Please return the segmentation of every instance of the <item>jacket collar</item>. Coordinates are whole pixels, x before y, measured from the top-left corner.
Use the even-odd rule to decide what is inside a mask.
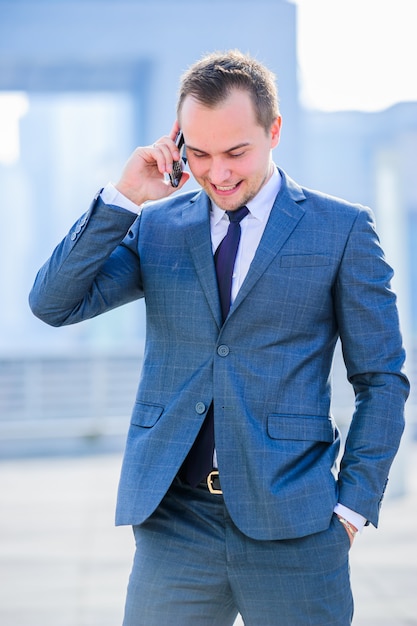
[[[305,195],[301,187],[286,174],[283,170],[279,169],[281,176],[281,188],[276,198],[273,206],[261,240],[247,275],[230,310],[227,320],[242,302],[279,252],[305,213],[302,203],[305,199]],[[200,191],[195,194],[183,208],[183,215],[184,231],[201,285],[217,324],[221,327],[221,316],[216,275],[211,245],[210,226],[210,200],[204,191]]]

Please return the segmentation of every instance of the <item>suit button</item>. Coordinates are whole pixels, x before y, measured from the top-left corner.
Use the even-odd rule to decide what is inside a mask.
[[[202,402],[197,402],[196,406],[195,404],[195,409],[198,414],[202,414],[206,411],[206,407],[204,403]]]
[[[69,238],[73,241],[75,241],[76,237],[77,239],[77,235],[74,231]]]
[[[223,345],[218,346],[217,350],[217,354],[222,357],[224,357],[228,355],[230,351],[229,347],[223,344]]]

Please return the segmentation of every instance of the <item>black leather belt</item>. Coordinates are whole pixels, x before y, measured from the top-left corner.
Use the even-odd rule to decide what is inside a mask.
[[[208,474],[207,478],[199,484],[203,487],[208,488],[209,492],[213,494],[221,494],[223,493],[221,488],[219,476],[219,470],[213,470]]]

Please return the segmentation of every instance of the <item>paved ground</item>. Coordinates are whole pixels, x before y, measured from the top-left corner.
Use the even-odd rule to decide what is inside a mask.
[[[121,458],[119,453],[75,458],[8,460],[0,463],[0,625],[5,626],[120,626],[126,585],[133,549],[131,529],[113,527],[114,502]],[[384,504],[380,530],[369,528],[357,540],[352,552],[352,579],[356,601],[355,626],[417,626],[417,443],[409,444],[406,457],[407,483],[406,495],[399,497],[390,496],[389,490]],[[173,617],[172,624],[163,626],[178,626]]]

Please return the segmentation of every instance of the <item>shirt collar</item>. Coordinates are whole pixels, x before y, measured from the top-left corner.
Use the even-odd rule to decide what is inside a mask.
[[[246,204],[250,212],[249,214],[260,221],[267,219],[272,208],[273,204],[281,186],[281,176],[277,168],[274,163],[273,173],[265,185],[263,185],[259,192],[251,201]],[[227,219],[225,211],[217,206],[214,202],[211,202],[212,222],[215,226],[222,218]]]

